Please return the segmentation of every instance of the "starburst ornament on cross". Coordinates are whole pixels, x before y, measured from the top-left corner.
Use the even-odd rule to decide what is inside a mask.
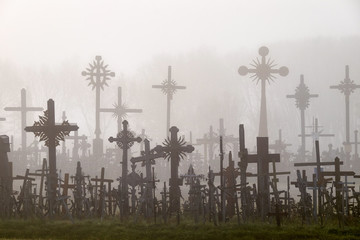
[[[255,81],[257,80],[257,82],[261,81],[261,105],[260,112],[259,133],[259,137],[268,137],[267,121],[266,98],[266,80],[269,83],[275,79],[275,74],[279,74],[281,76],[287,76],[289,72],[288,68],[284,66],[277,69],[273,68],[278,65],[273,63],[275,62],[269,58],[265,59],[269,52],[269,49],[264,46],[259,48],[259,54],[261,57],[261,61],[257,58],[253,62],[249,64],[255,68],[250,69],[245,66],[239,66],[238,73],[243,76],[247,75],[249,73],[253,75],[249,76]]]
[[[108,65],[104,65],[104,61],[103,61],[101,56],[96,56],[94,61],[92,62],[94,63],[89,63],[89,68],[86,68],[87,71],[83,71],[82,74],[84,76],[89,76],[85,79],[90,81],[88,85],[89,86],[93,85],[92,86],[92,90],[93,90],[98,87],[100,87],[103,91],[104,89],[104,85],[108,86],[107,81],[110,80],[110,77],[114,77],[115,73],[107,69]]]

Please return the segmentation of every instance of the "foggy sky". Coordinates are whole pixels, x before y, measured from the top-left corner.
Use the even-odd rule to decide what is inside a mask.
[[[0,107],[20,105],[20,88],[28,89],[29,104],[45,107],[47,98],[55,99],[57,120],[60,121],[62,111],[66,110],[70,122],[78,122],[80,134],[93,135],[94,130],[95,92],[91,90],[81,73],[96,56],[100,55],[116,75],[102,93],[101,107],[111,107],[117,100],[117,86],[123,87],[123,98],[130,108],[143,108],[144,114],[129,114],[130,127],[139,133],[143,127],[156,143],[160,143],[165,136],[166,97],[157,89],[152,89],[151,85],[161,83],[167,76],[167,65],[173,65],[173,78],[180,85],[185,85],[188,89],[178,91],[173,99],[172,124],[180,127],[180,133],[188,137],[189,131],[193,131],[194,140],[203,136],[211,124],[217,131],[219,118],[224,117],[227,133],[236,135],[238,123],[245,123],[249,145],[253,145],[257,134],[260,104],[260,87],[248,77],[239,76],[237,70],[240,65],[247,65],[258,56],[258,48],[263,45],[269,46],[271,56],[279,66],[287,66],[291,73],[286,77],[279,77],[267,89],[269,133],[270,143],[277,138],[278,129],[282,127],[285,140],[292,143],[294,152],[301,141],[298,137],[300,121],[298,112],[292,99],[285,99],[286,94],[293,94],[302,73],[312,93],[317,93],[321,97],[312,100],[306,119],[308,125],[312,124],[312,117],[317,117],[325,132],[338,135],[332,140],[324,140],[323,148],[330,142],[339,147],[344,140],[344,96],[335,90],[330,90],[328,86],[337,84],[344,79],[345,64],[350,65],[350,78],[360,85],[360,1],[47,1],[0,1],[0,80],[1,84]],[[0,111],[1,116],[7,117],[7,122],[1,124],[0,130],[5,134],[14,135],[19,145],[20,127],[19,114]],[[351,96],[351,129],[360,128],[360,89]],[[102,139],[116,134],[116,122],[110,114],[101,114]],[[28,125],[37,119],[37,114],[29,114]]]

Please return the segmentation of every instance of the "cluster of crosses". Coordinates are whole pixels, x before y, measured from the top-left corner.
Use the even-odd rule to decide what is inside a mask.
[[[150,146],[151,140],[144,130],[138,135],[130,129],[129,122],[125,119],[128,113],[141,113],[143,109],[131,109],[124,104],[122,98],[122,88],[118,87],[118,99],[112,108],[102,108],[100,102],[100,93],[116,73],[109,70],[100,56],[96,56],[94,60],[82,74],[96,92],[95,117],[95,137],[92,144],[88,143],[88,136],[79,135],[77,123],[69,123],[64,110],[61,123],[56,123],[54,100],[49,99],[43,115],[31,126],[27,126],[27,112],[32,111],[43,111],[42,107],[27,107],[25,88],[21,90],[21,107],[6,107],[4,111],[21,111],[21,149],[14,150],[13,138],[5,135],[0,135],[0,216],[5,217],[14,217],[67,218],[72,221],[92,217],[103,219],[109,216],[117,216],[123,221],[132,219],[137,222],[140,218],[166,223],[174,219],[178,224],[183,217],[192,217],[196,223],[209,221],[215,224],[225,223],[234,218],[239,224],[252,220],[270,221],[274,219],[279,227],[283,218],[300,217],[303,223],[318,222],[323,225],[330,217],[336,217],[341,227],[346,223],[346,217],[360,217],[360,194],[355,188],[355,183],[347,179],[360,177],[353,171],[341,171],[341,166],[360,160],[357,151],[359,143],[356,130],[353,142],[350,138],[349,97],[360,85],[356,85],[349,77],[349,67],[346,65],[345,78],[339,85],[329,87],[340,90],[345,96],[346,138],[342,152],[333,150],[332,146],[321,156],[319,146],[319,137],[333,137],[333,134],[323,134],[318,123],[318,119],[314,119],[311,133],[306,133],[305,111],[309,106],[310,99],[319,96],[311,93],[304,81],[304,76],[300,75],[300,83],[293,94],[285,97],[295,99],[296,106],[300,111],[301,144],[296,155],[288,153],[285,149],[291,145],[282,140],[282,133],[279,129],[279,138],[269,145],[266,97],[266,83],[274,79],[276,74],[286,76],[289,71],[287,67],[275,68],[274,61],[267,57],[269,50],[266,46],[259,49],[260,58],[251,62],[252,69],[242,65],[237,71],[243,76],[250,73],[253,80],[261,82],[261,99],[259,129],[255,152],[248,151],[245,142],[245,126],[240,124],[237,136],[227,135],[223,119],[219,119],[219,129],[215,132],[213,127],[193,144],[190,132],[190,141],[186,142],[184,137],[179,136],[179,128],[170,124],[170,105],[176,90],[186,88],[178,85],[172,78],[172,67],[168,66],[168,78],[159,85],[151,86],[160,89],[167,96],[166,137],[162,145]],[[100,113],[112,113],[117,121],[117,133],[115,137],[109,137],[108,142],[117,144],[118,148],[104,151],[104,142],[101,138]],[[84,173],[83,164],[95,165],[105,163],[104,159],[114,159],[121,164],[121,172],[117,179],[105,178],[105,171],[112,172],[112,164],[95,168],[95,172],[100,172],[100,177]],[[161,182],[156,177],[156,173],[163,171],[156,162],[159,158],[170,162],[170,178],[164,182],[161,190],[157,192],[157,183]],[[277,163],[289,163],[290,156],[296,160],[291,167],[296,167],[296,181],[290,181],[291,172],[277,170]],[[27,168],[24,175],[13,176],[13,163],[34,166],[41,166],[41,169]],[[188,158],[191,162],[186,173],[179,174],[181,162]],[[311,156],[306,149],[306,137],[311,137],[314,144]],[[137,142],[140,146],[140,156],[131,157],[131,149]],[[34,133],[35,139],[31,146],[27,144],[27,132]],[[300,195],[292,197],[289,191],[292,185],[298,188]],[[65,140],[73,141],[72,154],[66,149]],[[20,191],[14,191],[14,180],[22,180]],[[315,166],[312,181],[308,181],[306,172]],[[185,185],[189,187],[186,201],[180,187]],[[195,150],[195,146],[203,146],[203,156]],[[59,163],[68,166],[76,164],[75,168],[59,168]],[[208,169],[207,174],[196,174],[199,169]],[[281,184],[280,179],[285,175],[287,184]],[[39,141],[44,143],[45,149],[39,147]],[[55,149],[62,143],[61,152]],[[63,178],[60,169],[66,171]],[[145,169],[140,171],[138,164]],[[312,194],[308,193],[308,189],[312,189]],[[227,167],[224,161],[228,158]],[[47,153],[43,159],[42,153]],[[279,190],[285,185],[285,190]]]

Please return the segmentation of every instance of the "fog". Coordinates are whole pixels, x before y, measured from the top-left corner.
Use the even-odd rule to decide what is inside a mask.
[[[8,119],[0,124],[1,133],[14,136],[15,149],[20,146],[20,114],[2,111],[3,107],[20,105],[20,88],[27,88],[29,106],[40,106],[46,108],[46,101],[50,98],[54,99],[57,121],[61,120],[62,111],[66,111],[69,121],[79,124],[79,133],[93,138],[95,126],[95,93],[81,74],[94,59],[96,55],[101,55],[108,68],[116,74],[101,93],[101,108],[112,107],[117,100],[117,87],[122,86],[123,100],[130,108],[142,108],[144,113],[128,114],[127,118],[132,130],[139,134],[143,128],[152,140],[151,146],[161,143],[165,137],[166,115],[166,96],[158,89],[152,89],[152,85],[160,83],[167,78],[167,68],[170,64],[173,69],[173,80],[187,89],[175,92],[172,103],[171,124],[178,127],[187,141],[191,130],[194,142],[208,132],[210,124],[217,132],[220,118],[224,118],[227,134],[237,135],[239,123],[245,124],[247,147],[253,150],[258,132],[260,105],[260,86],[248,76],[240,76],[237,71],[240,65],[248,65],[258,57],[258,48],[264,45],[270,49],[269,55],[279,66],[288,66],[290,75],[276,78],[267,88],[267,107],[270,144],[278,138],[278,130],[282,129],[283,139],[292,145],[289,149],[295,153],[300,143],[300,115],[293,99],[287,99],[286,94],[293,94],[302,73],[311,93],[319,94],[318,98],[311,99],[306,114],[306,125],[312,125],[313,117],[317,117],[324,133],[333,133],[336,137],[320,139],[321,149],[325,150],[330,142],[336,148],[341,147],[345,139],[345,115],[344,96],[337,90],[331,90],[329,86],[338,84],[345,78],[345,65],[349,65],[351,79],[360,85],[360,1],[354,1],[47,1],[0,1],[0,116]],[[353,131],[360,128],[360,88],[350,96],[350,134],[353,142]],[[108,147],[115,146],[107,142],[108,137],[116,135],[117,123],[111,114],[101,113],[101,136]],[[37,119],[38,113],[29,113],[28,125]],[[139,154],[138,145],[132,149],[134,156]],[[311,138],[307,142],[307,149],[311,150]],[[29,133],[28,143],[34,138]]]

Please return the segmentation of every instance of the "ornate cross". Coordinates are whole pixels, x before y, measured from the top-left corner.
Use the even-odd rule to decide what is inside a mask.
[[[154,150],[159,153],[164,151],[165,155],[165,159],[171,160],[171,178],[169,179],[170,189],[169,188],[170,196],[170,211],[177,213],[180,209],[180,198],[181,194],[180,189],[180,185],[182,185],[182,179],[179,178],[178,171],[180,159],[186,156],[186,153],[190,153],[194,151],[194,147],[191,145],[186,145],[185,140],[177,135],[180,129],[174,126],[169,129],[170,133],[170,138],[167,138],[163,144],[163,146],[160,145],[156,146]]]
[[[47,103],[47,109],[44,113],[44,116],[39,116],[39,121],[35,121],[33,126],[29,126],[25,127],[25,132],[33,132],[35,136],[40,138],[40,141],[44,141],[46,146],[48,147],[49,159],[49,205],[50,214],[52,214],[53,208],[55,203],[56,195],[57,184],[56,161],[56,146],[58,146],[60,141],[64,141],[66,136],[68,136],[71,131],[77,131],[79,127],[76,125],[72,125],[65,121],[61,124],[55,123],[55,112],[54,101],[50,98]]]
[[[125,103],[122,103],[122,91],[121,87],[118,87],[118,99],[117,103],[113,104],[113,107],[115,108],[100,108],[100,112],[104,112],[113,113],[113,115],[116,119],[117,117],[117,122],[118,132],[122,131],[121,130],[121,125],[123,120],[127,117],[127,113],[142,113],[142,109],[129,109]]]
[[[337,89],[342,93],[345,95],[345,113],[346,123],[346,142],[345,140],[344,145],[347,161],[348,161],[350,157],[351,148],[350,139],[350,95],[358,88],[360,88],[360,85],[355,84],[354,81],[350,80],[349,75],[349,67],[347,64],[345,67],[345,80],[341,81],[339,85],[334,86],[330,86],[330,89]]]
[[[261,57],[261,62],[257,57],[256,61],[254,60],[249,64],[255,68],[249,69],[245,66],[239,66],[238,73],[243,76],[247,75],[248,73],[253,74],[249,77],[253,78],[253,80],[258,82],[261,81],[261,105],[260,112],[259,133],[259,137],[268,137],[267,119],[266,96],[266,80],[268,83],[275,78],[274,74],[278,74],[281,76],[287,76],[289,72],[288,68],[283,66],[278,69],[273,69],[276,65],[272,59],[266,59],[267,54],[268,56],[269,50],[267,47],[263,46],[263,47],[259,48],[259,54]]]
[[[146,196],[145,196],[147,207],[147,216],[151,216],[153,213],[153,202],[154,200],[152,196],[152,190],[154,185],[153,181],[152,183],[153,177],[151,171],[151,165],[155,165],[155,159],[164,157],[164,153],[163,152],[155,153],[154,150],[150,150],[150,142],[147,138],[143,141],[145,146],[145,151],[141,152],[141,156],[129,159],[134,164],[138,162],[142,162],[142,166],[145,166],[146,170],[146,176],[145,180],[146,184]]]
[[[23,154],[24,159],[26,159],[26,152],[27,144],[26,137],[26,133],[24,130],[25,126],[26,128],[27,121],[27,117],[26,119],[27,113],[27,112],[34,111],[43,111],[43,108],[41,107],[29,107],[27,106],[26,95],[26,91],[23,87],[23,89],[21,89],[21,106],[19,107],[7,107],[3,109],[6,111],[17,111],[21,113],[21,130],[22,128],[21,137],[22,141],[21,142],[21,147]]]
[[[116,142],[118,146],[122,149],[123,153],[122,162],[122,194],[124,205],[123,204],[124,210],[123,212],[126,216],[129,212],[129,208],[128,189],[128,183],[127,179],[128,171],[128,149],[129,149],[133,146],[134,142],[140,142],[143,140],[139,137],[135,137],[133,133],[132,132],[128,130],[128,121],[125,120],[121,123],[123,124],[123,129],[122,131],[118,133],[116,138],[112,137],[108,139],[110,143],[115,142]]]
[[[305,146],[306,143],[305,138],[305,111],[307,107],[308,109],[310,98],[314,98],[320,96],[317,94],[310,94],[309,88],[308,87],[304,82],[304,77],[301,73],[300,78],[300,84],[296,87],[295,92],[295,94],[285,96],[288,98],[294,98],[296,107],[300,110],[301,118],[301,146],[300,153],[303,159],[305,158],[306,147]]]
[[[100,128],[100,89],[103,90],[104,86],[108,86],[107,81],[111,79],[110,77],[114,77],[115,73],[107,69],[108,65],[104,65],[104,61],[103,61],[101,56],[96,56],[94,62],[90,63],[88,68],[84,71],[82,73],[83,76],[88,77],[85,79],[89,81],[88,86],[92,86],[92,90],[96,89],[96,100],[95,117],[96,121],[95,134],[95,138],[93,142],[93,154],[99,158],[103,153],[103,142],[100,138],[101,131]]]
[[[173,96],[178,89],[186,89],[186,87],[184,86],[177,86],[177,83],[171,77],[171,66],[168,66],[168,79],[164,80],[161,85],[153,85],[152,88],[157,88],[161,89],[164,94],[167,95],[167,122],[166,131],[167,137],[169,137],[169,133],[168,130],[170,127],[170,107]]]

